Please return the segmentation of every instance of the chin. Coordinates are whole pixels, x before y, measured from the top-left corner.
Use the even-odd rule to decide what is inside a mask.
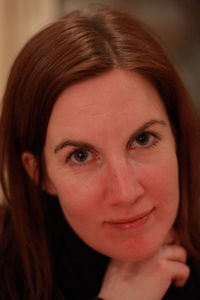
[[[96,250],[107,256],[113,259],[126,262],[135,262],[147,259],[153,256],[158,252],[160,248],[163,243],[163,239],[159,239],[155,240],[151,240],[141,241],[137,241],[121,244],[114,247]]]
[[[137,253],[112,253],[111,255],[107,255],[111,258],[119,261],[128,262],[136,262],[144,260],[149,258],[155,255],[158,250],[159,249],[155,249],[151,251],[146,252],[148,251]]]

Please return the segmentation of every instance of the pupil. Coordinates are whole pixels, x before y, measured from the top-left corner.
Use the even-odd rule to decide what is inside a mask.
[[[75,157],[77,161],[82,162],[86,160],[87,156],[87,152],[82,150],[81,151],[77,151],[75,154]]]
[[[137,142],[142,145],[144,145],[148,143],[149,139],[149,135],[146,133],[144,133],[142,134],[136,138]]]

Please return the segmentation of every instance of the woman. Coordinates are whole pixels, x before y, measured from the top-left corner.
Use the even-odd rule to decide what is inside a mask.
[[[200,294],[198,286],[199,256],[198,204],[199,194],[199,144],[197,119],[189,98],[182,84],[159,44],[145,25],[124,13],[108,9],[99,9],[72,13],[44,29],[29,41],[17,58],[11,71],[4,97],[0,124],[1,144],[0,148],[1,170],[1,180],[4,196],[4,205],[2,209],[0,276],[0,299],[35,299],[91,299],[96,296],[107,300],[152,299],[195,299],[195,293]]]

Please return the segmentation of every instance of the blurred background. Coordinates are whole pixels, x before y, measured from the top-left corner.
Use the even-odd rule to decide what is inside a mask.
[[[0,99],[2,97],[10,67],[17,54],[27,40],[36,32],[59,17],[75,9],[81,9],[86,6],[93,4],[101,4],[125,10],[137,16],[151,26],[158,35],[162,38],[170,56],[190,93],[198,109],[200,110],[200,93],[199,89],[200,71],[200,0],[100,0],[96,1],[92,0],[0,0]]]

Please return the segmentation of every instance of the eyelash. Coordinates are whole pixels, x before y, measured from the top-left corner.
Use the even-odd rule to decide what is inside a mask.
[[[91,149],[85,148],[79,148],[70,152],[66,159],[66,163],[69,163],[71,167],[77,168],[85,166],[93,162],[93,161],[98,159],[98,155],[93,151]],[[133,139],[129,144],[129,149],[133,150],[138,149],[142,149],[147,150],[151,148],[156,146],[159,141],[161,137],[157,133],[148,131],[144,131]],[[95,157],[88,161],[84,162],[74,162],[72,159],[73,155],[78,154],[78,152],[82,152],[80,151],[89,153],[89,155],[94,155]],[[151,138],[153,139],[150,145],[144,145],[133,147],[132,146],[136,139],[142,136],[143,135],[149,136],[150,140]]]
[[[93,151],[89,150],[91,149],[85,148],[79,148],[74,151],[73,149],[72,153],[71,151],[67,157],[66,162],[70,164],[71,167],[76,167],[76,168],[88,165],[89,164],[93,161],[98,159],[98,155]],[[73,155],[74,155],[79,152],[82,152],[80,151],[84,152],[91,153],[90,155],[94,155],[95,157],[87,162],[80,163],[76,162],[75,163],[72,159]]]
[[[134,138],[133,141],[131,141],[129,145],[130,145],[130,148],[135,149],[132,146],[135,140],[136,142],[137,138],[141,137],[146,135],[147,136],[151,139],[152,139],[152,142],[150,144],[146,145],[136,146],[135,148],[139,148],[139,149],[141,148],[145,150],[146,149],[148,149],[152,147],[156,146],[161,137],[160,135],[154,132],[146,131],[143,132]]]

